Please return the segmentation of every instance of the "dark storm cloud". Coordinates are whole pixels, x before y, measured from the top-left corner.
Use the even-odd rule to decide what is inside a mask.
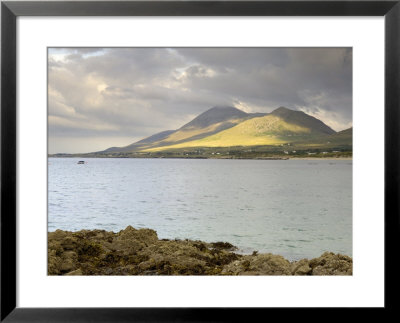
[[[51,150],[64,151],[61,142],[66,142],[66,138],[81,138],[81,142],[86,140],[85,149],[93,142],[93,150],[104,148],[99,138],[111,137],[126,138],[123,142],[115,142],[115,146],[126,144],[159,131],[178,128],[199,114],[216,105],[232,105],[249,112],[268,112],[280,106],[302,110],[321,119],[336,130],[341,130],[352,125],[352,51],[347,48],[143,48],[90,48],[68,49],[49,49],[49,133],[52,140]],[[77,141],[76,151],[82,149]],[[63,138],[60,143],[57,147],[57,138]]]

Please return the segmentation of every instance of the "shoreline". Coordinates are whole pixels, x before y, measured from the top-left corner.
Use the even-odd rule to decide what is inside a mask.
[[[320,257],[295,261],[290,261],[281,256],[268,253],[259,253],[255,251],[251,254],[241,254],[234,252],[238,249],[228,242],[219,242],[209,243],[197,240],[179,240],[159,239],[156,232],[151,229],[137,229],[130,226],[116,233],[103,230],[82,230],[74,232],[59,230],[48,232],[48,275],[197,275],[282,275],[286,276],[295,275],[352,275],[353,262],[351,257],[330,252],[323,253]]]
[[[310,156],[304,157],[269,157],[247,158],[227,158],[219,157],[221,158],[215,157],[110,157],[88,156],[48,156],[48,158],[80,158],[95,159],[93,158],[102,159],[201,159],[224,160],[353,160],[353,157],[308,157]]]

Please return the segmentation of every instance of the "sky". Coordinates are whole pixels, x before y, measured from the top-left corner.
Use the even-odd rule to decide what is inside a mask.
[[[99,151],[115,146],[125,146],[161,131],[177,129],[198,115],[215,106],[233,106],[246,112],[270,112],[281,106],[307,113],[321,120],[337,132],[352,127],[352,48],[48,48],[48,125],[49,153],[79,153]]]

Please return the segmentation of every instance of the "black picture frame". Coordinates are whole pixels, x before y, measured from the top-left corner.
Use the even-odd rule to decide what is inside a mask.
[[[16,278],[16,207],[17,173],[16,138],[17,134],[16,121],[16,40],[17,35],[16,20],[18,16],[384,16],[385,20],[385,305],[384,310],[396,310],[396,288],[399,284],[396,262],[400,222],[399,215],[400,196],[399,192],[400,164],[399,128],[400,122],[400,1],[322,1],[317,1],[82,1],[66,2],[48,1],[44,2],[28,1],[5,1],[1,3],[1,287],[1,322],[132,322],[168,322],[211,321],[215,322],[228,321],[257,321],[265,315],[266,308],[251,309],[235,308],[66,308],[16,308],[17,291]]]

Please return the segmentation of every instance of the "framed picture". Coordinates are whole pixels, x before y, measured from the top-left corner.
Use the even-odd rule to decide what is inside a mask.
[[[6,322],[29,321],[79,322],[88,321],[235,321],[273,308],[358,307],[394,307],[393,289],[397,281],[393,256],[399,232],[398,178],[399,170],[399,26],[400,4],[396,1],[149,1],[38,2],[4,1],[1,7],[2,41],[1,122],[1,320]]]

